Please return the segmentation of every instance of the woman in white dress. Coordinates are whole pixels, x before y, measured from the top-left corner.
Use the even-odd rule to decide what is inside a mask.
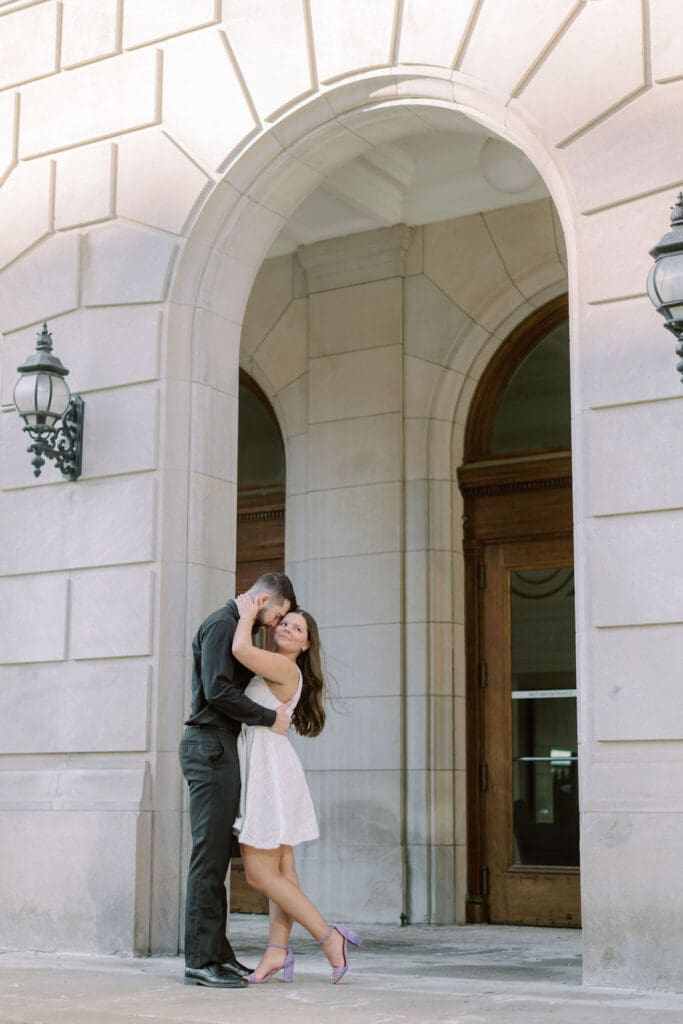
[[[269,943],[257,968],[247,980],[260,984],[282,970],[285,982],[293,979],[294,956],[288,944],[293,921],[299,922],[317,940],[332,967],[332,983],[336,984],[348,970],[347,942],[360,946],[361,936],[341,925],[329,924],[299,887],[293,846],[319,837],[313,806],[301,763],[287,736],[281,736],[264,727],[243,725],[238,741],[242,787],[239,814],[234,827],[239,839],[246,879],[251,886],[269,897],[270,905]],[[289,707],[294,727],[301,735],[318,736],[325,723],[323,674],[321,668],[319,633],[314,618],[301,609],[289,612],[274,630],[275,653],[253,646],[252,630],[264,595],[242,594],[236,600],[240,617],[231,649],[238,660],[256,674],[245,691],[252,700],[275,709],[283,704]]]

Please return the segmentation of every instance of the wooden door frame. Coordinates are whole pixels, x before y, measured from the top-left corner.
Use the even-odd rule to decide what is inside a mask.
[[[466,903],[467,923],[483,923],[488,919],[487,884],[483,877],[484,861],[483,805],[479,771],[484,747],[481,680],[482,640],[480,629],[485,580],[485,545],[508,540],[536,540],[573,535],[571,453],[564,449],[540,449],[530,453],[491,454],[490,445],[495,418],[502,396],[515,371],[544,335],[568,316],[568,297],[563,294],[533,313],[508,336],[484,371],[475,392],[466,424],[464,461],[457,474],[464,505],[466,684],[468,875]]]

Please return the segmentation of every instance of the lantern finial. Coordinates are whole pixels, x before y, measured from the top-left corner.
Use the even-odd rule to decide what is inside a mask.
[[[52,336],[47,327],[47,323],[44,321],[42,329],[37,335],[36,350],[51,352],[52,350]]]
[[[683,191],[678,193],[675,205],[671,209],[671,225],[673,226],[683,223]]]

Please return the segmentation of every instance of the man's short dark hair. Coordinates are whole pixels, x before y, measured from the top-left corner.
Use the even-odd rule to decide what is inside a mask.
[[[264,574],[258,577],[250,589],[251,591],[259,593],[267,592],[280,601],[289,600],[291,610],[297,606],[297,602],[292,582],[286,574],[281,572],[274,572]]]

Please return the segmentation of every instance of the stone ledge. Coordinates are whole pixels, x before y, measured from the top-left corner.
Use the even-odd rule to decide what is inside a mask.
[[[112,811],[149,809],[149,766],[147,762],[137,769],[75,769],[23,771],[19,770],[0,771],[0,810],[78,810],[82,811],[105,810]]]

